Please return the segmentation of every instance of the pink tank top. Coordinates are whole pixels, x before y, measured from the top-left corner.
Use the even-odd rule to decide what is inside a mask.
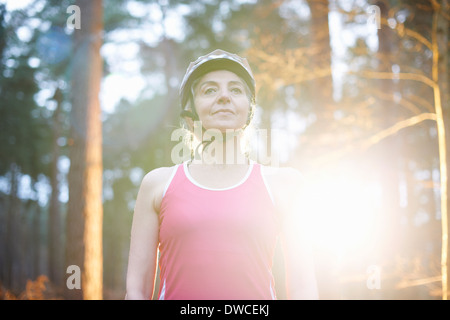
[[[163,196],[159,217],[160,280],[159,299],[176,300],[253,300],[276,299],[272,271],[272,262],[279,228],[274,205],[261,172],[261,165],[252,162],[246,175],[242,181],[234,186],[223,189],[211,189],[200,185],[190,176],[186,162],[177,166]]]

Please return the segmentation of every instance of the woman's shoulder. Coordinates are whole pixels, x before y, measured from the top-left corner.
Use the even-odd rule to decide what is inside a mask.
[[[160,167],[153,169],[146,174],[143,178],[142,182],[142,186],[147,187],[158,187],[164,185],[167,181],[172,175],[175,171],[178,166],[179,165],[173,165],[175,166],[161,167]]]
[[[291,167],[280,167],[262,166],[262,175],[265,180],[270,193],[271,193],[276,204],[282,215],[285,215],[294,208],[295,202],[300,196],[304,194],[306,188],[306,184],[304,176],[298,169]]]
[[[280,167],[261,165],[263,177],[268,180],[277,185],[289,187],[297,186],[302,186],[305,180],[303,175],[298,169],[288,166],[284,167]]]

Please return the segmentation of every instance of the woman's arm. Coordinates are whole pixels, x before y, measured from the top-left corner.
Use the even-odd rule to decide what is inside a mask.
[[[318,290],[313,259],[311,232],[311,227],[308,222],[309,219],[307,209],[304,205],[302,198],[305,186],[302,176],[297,170],[290,168],[277,169],[279,172],[276,185],[277,190],[275,191],[277,204],[279,210],[282,218],[282,233],[281,238],[285,264],[285,272],[287,292],[287,298],[295,300],[312,299],[318,299]]]
[[[161,170],[157,169],[148,173],[144,178],[141,184],[136,201],[132,225],[126,285],[126,295],[125,299],[152,299],[154,288],[157,264],[158,240],[158,230],[159,226],[158,217],[159,205],[158,197],[160,188]]]

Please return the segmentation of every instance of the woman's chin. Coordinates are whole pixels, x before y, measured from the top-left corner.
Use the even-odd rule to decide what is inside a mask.
[[[222,133],[228,133],[239,132],[243,130],[244,125],[239,125],[226,123],[220,124],[210,124],[212,125],[204,124],[203,126],[205,130],[218,131],[219,131]]]

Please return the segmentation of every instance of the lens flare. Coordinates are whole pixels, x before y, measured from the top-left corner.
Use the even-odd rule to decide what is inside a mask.
[[[310,213],[311,219],[313,240],[315,245],[330,252],[340,261],[344,260],[351,255],[364,253],[375,239],[377,210],[379,209],[381,190],[376,181],[365,181],[355,176],[343,175],[322,175],[310,181],[305,209]]]

